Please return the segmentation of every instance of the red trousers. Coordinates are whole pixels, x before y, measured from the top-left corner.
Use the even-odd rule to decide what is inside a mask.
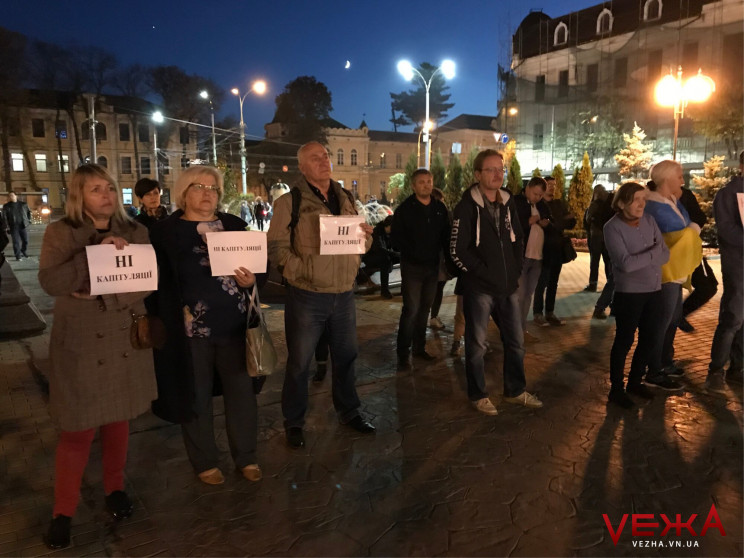
[[[79,499],[83,474],[88,461],[91,444],[95,435],[95,429],[71,432],[61,432],[60,439],[56,450],[55,475],[55,500],[53,516],[64,515],[70,517],[74,515]],[[105,494],[109,494],[117,490],[122,490],[124,485],[124,477],[123,473],[127,454],[129,431],[128,421],[122,421],[100,426],[100,437],[102,448],[103,476]]]

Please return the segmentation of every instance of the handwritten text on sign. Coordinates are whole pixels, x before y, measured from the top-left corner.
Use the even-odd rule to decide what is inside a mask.
[[[212,276],[234,275],[237,268],[244,267],[254,273],[265,273],[267,265],[267,240],[266,233],[259,231],[225,231],[223,232],[206,233]]]
[[[319,217],[320,223],[320,255],[348,254],[364,254],[366,237],[365,233],[360,226],[366,220],[361,216],[344,216],[322,215]]]
[[[155,253],[153,247],[148,244],[131,244],[118,251],[112,243],[102,245],[86,246],[87,257],[91,288],[90,294],[95,295],[149,291],[157,289],[157,265]]]

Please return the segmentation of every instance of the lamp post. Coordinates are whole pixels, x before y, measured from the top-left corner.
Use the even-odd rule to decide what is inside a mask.
[[[683,72],[681,64],[677,71],[676,78],[671,72],[660,80],[655,86],[655,98],[658,105],[666,107],[673,107],[674,113],[673,156],[673,160],[676,160],[678,134],[679,128],[679,119],[684,117],[684,112],[689,102],[705,102],[715,90],[715,82],[699,69],[697,74],[682,83]]]
[[[417,165],[419,164],[420,158],[420,154],[421,138],[423,133],[425,132],[428,134],[433,126],[431,121],[427,120],[424,124],[422,128],[419,133],[417,143]]]
[[[208,100],[210,108],[211,116],[212,143],[213,159],[213,164],[216,168],[217,164],[216,137],[215,132],[215,126],[214,109],[212,100],[206,90],[200,91],[200,97],[203,99]]]
[[[424,123],[430,122],[429,114],[430,98],[430,86],[435,76],[439,71],[447,79],[452,79],[455,75],[455,63],[450,60],[444,60],[440,66],[436,68],[427,81],[421,73],[406,60],[402,60],[397,65],[397,69],[407,82],[412,80],[415,74],[419,77],[424,85],[426,95],[425,118]],[[430,137],[429,130],[424,130],[424,143],[426,144],[425,159],[425,168],[430,169]]]
[[[251,91],[259,95],[265,94],[266,88],[266,82],[258,80],[254,82],[249,90],[247,91],[241,96],[240,91],[237,87],[232,89],[231,92],[239,98],[240,106],[240,138],[241,142],[240,146],[241,164],[242,190],[243,195],[247,194],[246,161],[245,134],[245,126],[243,114],[243,104],[246,97]]]
[[[154,154],[155,174],[155,180],[159,182],[159,162],[157,142],[157,124],[164,122],[164,115],[159,111],[157,111],[152,114],[152,119],[155,124],[154,128],[153,139]]]

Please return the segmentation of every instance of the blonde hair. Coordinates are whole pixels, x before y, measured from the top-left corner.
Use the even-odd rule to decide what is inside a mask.
[[[84,196],[83,192],[85,184],[89,178],[100,178],[106,181],[116,189],[115,209],[111,219],[119,224],[132,223],[126,214],[122,202],[122,198],[119,187],[113,176],[109,173],[105,167],[95,164],[84,164],[75,170],[71,176],[65,208],[66,218],[73,226],[79,226],[83,224],[84,220]]]
[[[189,168],[180,174],[175,183],[174,190],[174,196],[177,207],[182,210],[186,210],[185,203],[186,192],[191,184],[195,183],[195,180],[200,176],[210,176],[214,178],[219,189],[218,196],[218,206],[222,199],[224,191],[224,183],[222,174],[217,168],[209,166],[195,166]]]

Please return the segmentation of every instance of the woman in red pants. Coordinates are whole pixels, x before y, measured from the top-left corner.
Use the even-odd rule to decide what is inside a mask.
[[[132,502],[124,491],[123,471],[126,459],[129,429],[128,421],[149,409],[150,403],[157,396],[151,351],[132,349],[129,332],[133,314],[145,314],[143,300],[147,292],[91,296],[86,245],[111,244],[120,250],[130,243],[149,244],[147,229],[125,217],[116,180],[101,166],[89,164],[76,169],[70,181],[65,218],[48,226],[43,240],[39,270],[39,282],[44,290],[55,297],[54,322],[51,335],[50,413],[61,429],[55,464],[55,498],[52,522],[44,540],[50,548],[64,548],[70,544],[70,524],[78,503],[81,483],[95,432],[99,429],[102,448],[105,498],[106,509],[118,520],[132,514]]]

